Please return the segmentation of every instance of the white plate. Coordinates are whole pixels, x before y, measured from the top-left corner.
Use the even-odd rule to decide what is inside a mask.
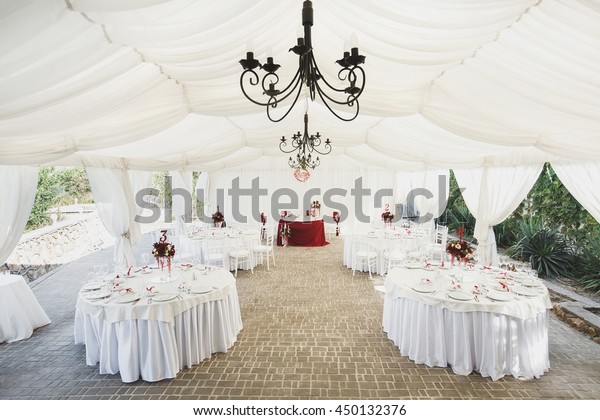
[[[506,302],[510,301],[513,299],[513,295],[509,293],[492,290],[488,292],[486,296],[490,299],[497,301]]]
[[[83,285],[82,290],[87,291],[97,290],[105,286],[105,282],[97,281],[93,281],[95,282],[86,283],[88,284]]]
[[[127,293],[116,298],[115,298],[113,302],[118,303],[129,303],[134,302],[140,299],[140,296],[136,293]]]
[[[202,285],[200,286],[192,286],[191,290],[189,291],[196,295],[199,295],[210,292],[213,290],[212,286]]]
[[[142,275],[143,274],[147,274],[152,273],[152,269],[143,269],[145,270],[141,270]]]
[[[536,290],[529,287],[523,287],[515,286],[517,287],[513,287],[512,291],[515,293],[523,296],[532,297],[538,296],[538,292]]]
[[[499,292],[506,293],[510,291],[511,287],[512,286],[507,286],[510,288],[508,289],[503,288],[500,284],[496,283],[497,284],[493,284],[492,287],[494,290]]]
[[[416,291],[422,293],[431,293],[435,291],[436,290],[434,286],[432,284],[428,283],[417,283],[410,287]]]
[[[411,269],[417,269],[424,268],[424,266],[422,264],[418,263],[408,263],[407,265],[406,263],[406,268]]]
[[[473,294],[462,290],[452,290],[448,292],[448,296],[453,299],[463,301],[468,301],[473,299],[474,298]]]
[[[176,294],[162,293],[158,293],[152,297],[152,300],[156,302],[163,302],[172,300],[176,298],[177,296]]]
[[[521,284],[524,286],[529,287],[538,287],[542,285],[542,284],[539,280],[531,278],[526,278],[528,279],[524,279]]]
[[[86,299],[93,300],[97,299],[101,299],[109,297],[112,293],[109,291],[98,290],[86,294],[84,295]]]

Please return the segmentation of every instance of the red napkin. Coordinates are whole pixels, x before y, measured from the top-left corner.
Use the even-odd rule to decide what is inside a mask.
[[[503,282],[499,282],[499,283],[502,287],[504,291],[504,288],[507,292],[510,291],[508,286],[504,283]]]
[[[127,272],[128,277],[129,276],[131,272],[133,266],[130,266]]]

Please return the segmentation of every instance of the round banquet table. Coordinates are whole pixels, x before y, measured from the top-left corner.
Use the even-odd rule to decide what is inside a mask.
[[[242,324],[235,280],[232,274],[222,268],[202,266],[192,267],[174,267],[172,281],[162,271],[146,269],[139,271],[130,278],[114,279],[110,282],[92,281],[83,286],[78,297],[75,318],[75,342],[86,346],[86,364],[93,365],[99,364],[100,374],[120,374],[123,382],[133,382],[141,378],[147,381],[157,381],[168,378],[174,378],[181,369],[197,364],[217,352],[225,352],[235,343]]]
[[[51,322],[47,315],[40,305],[31,289],[21,275],[0,274],[0,343],[7,342],[9,343],[29,338],[35,329],[48,324]]]
[[[474,268],[472,272],[461,273],[463,281],[459,290],[452,283],[456,277],[439,268],[431,270],[402,268],[393,268],[386,278],[383,320],[383,329],[403,354],[419,364],[442,367],[450,366],[456,374],[468,375],[474,371],[495,381],[506,375],[529,378],[538,378],[549,370],[548,329],[548,313],[551,306],[548,291],[541,282],[525,278],[517,279],[510,287],[494,273],[483,273],[481,268]],[[502,281],[509,291],[494,287]],[[534,287],[524,287],[527,282]]]

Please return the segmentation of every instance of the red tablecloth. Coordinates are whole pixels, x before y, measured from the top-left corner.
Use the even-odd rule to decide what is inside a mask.
[[[279,222],[277,234],[277,245],[282,247],[282,239],[280,233],[283,223],[287,224],[290,229],[291,233],[288,239],[288,245],[293,246],[313,247],[324,246],[329,244],[326,240],[324,225],[322,220],[309,221],[305,222],[300,221],[288,222],[281,220]]]

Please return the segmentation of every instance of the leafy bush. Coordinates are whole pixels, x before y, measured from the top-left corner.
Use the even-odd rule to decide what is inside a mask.
[[[447,224],[450,232],[456,232],[461,225],[465,229],[464,236],[472,238],[474,233],[475,223],[476,221],[474,217],[470,212],[467,207],[464,203],[456,203],[454,207],[446,210]]]
[[[600,294],[600,237],[595,236],[591,238],[582,246],[575,260],[574,269],[574,275],[577,279],[576,282],[586,289],[593,290]]]
[[[36,195],[29,219],[26,226],[26,230],[31,230],[39,228],[51,223],[51,221],[47,214],[47,210],[53,205],[56,198],[59,194],[60,190],[56,182],[57,180],[57,173],[54,167],[41,167],[38,172],[38,183]]]
[[[573,247],[566,237],[560,233],[558,229],[553,229],[543,226],[539,220],[531,219],[528,221],[522,222],[519,227],[519,238],[516,244],[515,244],[508,249],[508,253],[511,257],[520,259],[524,261],[528,261],[541,277],[572,276],[572,270],[574,258],[574,252]]]
[[[518,223],[517,218],[510,217],[494,227],[494,231],[496,239],[497,246],[501,248],[507,248],[513,245],[517,241]]]

